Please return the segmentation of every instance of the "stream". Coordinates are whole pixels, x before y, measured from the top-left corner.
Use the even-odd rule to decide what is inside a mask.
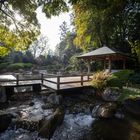
[[[56,130],[51,140],[78,140],[83,138],[86,133],[88,133],[90,128],[93,121],[93,119],[88,115],[80,114],[75,116],[75,115],[70,114],[65,116],[63,124],[59,127]],[[0,140],[46,140],[46,139],[39,137],[38,138],[38,134],[35,130],[35,132],[31,132],[27,130],[23,129],[20,128],[16,130],[17,129],[13,130],[9,128],[9,129],[4,132],[5,133],[0,134]]]
[[[74,140],[78,140],[84,137],[89,131],[94,120],[91,116],[90,114],[79,113],[77,114],[72,114],[66,113],[64,119],[64,120],[61,126],[58,126],[54,133],[52,138],[50,139],[53,140]],[[32,106],[29,105],[29,101],[24,102],[19,105],[18,104],[7,108],[6,111],[7,112],[12,114],[16,116],[19,114],[20,114],[20,119],[29,120],[27,121],[32,121],[36,122],[38,120],[42,119],[42,118],[50,115],[53,111],[54,110],[50,109],[44,110],[40,107],[45,104],[43,103],[42,99],[35,99],[31,101],[30,102],[35,104]],[[31,132],[31,131],[21,128],[15,128],[17,127],[12,128],[11,125],[6,131],[0,134],[0,140],[46,140],[43,138],[38,137],[38,132],[36,131]]]

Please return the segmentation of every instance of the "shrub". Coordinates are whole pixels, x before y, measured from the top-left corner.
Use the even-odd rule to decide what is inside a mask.
[[[121,71],[114,73],[113,72],[113,76],[115,76],[121,80],[126,83],[127,81],[128,83],[129,77],[135,72],[132,70],[121,70]]]
[[[106,88],[108,83],[108,79],[110,78],[111,74],[108,73],[103,71],[99,71],[99,72],[94,73],[92,83],[91,81],[91,85],[95,88],[100,92],[101,92]]]
[[[97,72],[93,75],[93,79],[91,85],[99,91],[103,91],[106,87],[116,87],[123,88],[121,87],[125,85],[125,84],[129,82],[129,78],[131,74],[132,76],[133,72],[132,70],[124,70],[111,74],[108,73],[103,71]]]
[[[132,84],[140,84],[140,73],[135,73],[129,77],[129,82]]]
[[[124,82],[120,79],[117,77],[113,75],[108,79],[107,83],[108,87],[117,87],[122,88]]]
[[[26,69],[30,69],[33,65],[34,64],[28,63],[23,63],[24,65],[25,70]]]
[[[122,86],[127,85],[125,84],[129,83],[129,77],[135,72],[131,70],[121,70],[121,71],[113,73],[112,75],[108,80],[108,86],[113,87],[117,87],[122,88]]]
[[[24,68],[23,63],[13,63],[15,64],[10,64],[7,68],[10,70],[14,70],[23,69]]]
[[[0,66],[0,70],[6,69],[9,64],[11,64],[11,62],[4,62],[6,63],[1,63]]]
[[[30,63],[13,63],[15,64],[10,64],[7,68],[10,70],[15,70],[22,69],[26,69],[27,67],[27,69],[32,67],[32,64]]]

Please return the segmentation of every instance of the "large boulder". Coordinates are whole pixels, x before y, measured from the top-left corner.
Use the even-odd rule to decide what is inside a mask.
[[[42,121],[43,116],[44,115],[39,113],[41,112],[37,112],[40,114],[33,114],[33,112],[21,111],[17,111],[16,113],[15,111],[14,118],[13,120],[12,118],[12,122],[11,126],[14,127],[16,126],[16,128],[22,128],[30,131],[34,131],[38,129],[38,126],[41,119]],[[38,110],[33,109],[36,111]]]
[[[55,112],[48,118],[48,117],[43,119],[43,120],[40,121],[39,126],[38,133],[39,131],[39,136],[50,139],[52,136],[57,127],[58,126],[62,124],[64,117],[64,110],[61,108],[57,108]]]
[[[118,89],[110,88],[106,88],[102,94],[102,98],[106,101],[117,101],[120,95],[120,93]]]
[[[9,126],[11,124],[12,118],[13,116],[10,114],[3,111],[0,111],[0,133],[5,131]]]
[[[30,131],[34,131],[38,129],[38,127],[39,121],[35,121],[37,120],[33,121],[26,120],[20,119],[15,119],[12,124],[14,126],[16,126],[16,128],[21,128],[26,129]]]
[[[125,99],[124,102],[124,107],[126,111],[136,116],[140,117],[140,97],[137,97],[133,99],[131,98]]]
[[[62,99],[63,101],[62,95],[53,94],[49,95],[49,97],[47,99],[48,102],[55,105],[59,105],[62,104]]]
[[[50,103],[47,103],[41,106],[43,110],[49,109],[56,108],[56,106]]]
[[[116,111],[117,107],[118,106],[114,103],[105,103],[98,105],[93,108],[92,113],[92,117],[95,118],[109,118],[113,117]]]

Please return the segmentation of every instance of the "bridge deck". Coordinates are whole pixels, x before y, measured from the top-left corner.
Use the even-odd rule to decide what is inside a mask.
[[[75,88],[83,87],[84,86],[88,86],[90,83],[92,77],[90,76],[92,75],[82,75],[68,76],[52,75],[44,75],[42,74],[37,77],[33,77],[35,76],[33,75],[29,77],[27,75],[26,79],[24,76],[24,78],[20,78],[21,75],[17,75],[17,76],[11,79],[11,76],[9,79],[5,79],[1,77],[1,75],[0,74],[1,79],[0,77],[0,84],[1,86],[5,86],[9,85],[14,86],[15,84],[15,87],[21,86],[23,85],[28,86],[29,84],[33,84],[33,85],[38,83],[39,85],[39,82],[42,86],[42,91],[45,88],[49,88],[57,91],[60,90]]]
[[[49,88],[56,90],[60,90],[65,89],[74,88],[86,86],[90,85],[90,81],[88,80],[87,76],[83,76],[83,85],[81,85],[81,77],[80,76],[78,77],[61,77],[60,80],[60,85],[59,89],[57,89],[57,83],[56,85],[57,81],[57,78],[46,78],[44,79],[48,80],[50,81],[44,81],[43,80],[43,85]],[[48,82],[51,81],[53,81],[51,82]],[[52,82],[54,82],[53,84]]]

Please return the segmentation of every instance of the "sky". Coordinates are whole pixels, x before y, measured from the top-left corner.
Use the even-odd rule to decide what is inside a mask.
[[[39,7],[36,12],[37,12],[37,18],[41,26],[41,34],[45,36],[47,36],[48,40],[48,44],[50,49],[53,51],[55,50],[55,46],[60,42],[60,27],[59,27],[64,21],[67,22],[68,27],[70,24],[70,13],[63,13],[58,16],[54,16],[50,19],[47,19],[44,13],[42,13],[42,11],[41,7]]]

